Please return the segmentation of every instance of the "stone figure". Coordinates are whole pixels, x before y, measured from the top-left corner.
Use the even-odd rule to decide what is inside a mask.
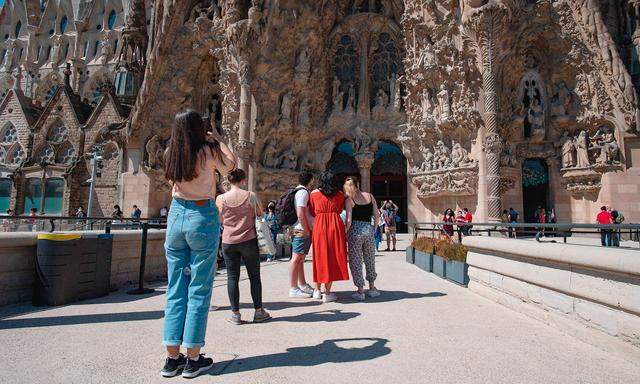
[[[516,148],[516,144],[512,142],[508,141],[504,146],[503,152],[501,158],[501,165],[508,167],[514,167],[517,165]]]
[[[452,140],[451,160],[451,164],[450,162],[451,167],[455,168],[468,165],[472,162],[469,159],[469,155],[467,150],[462,147],[460,143],[454,142]]]
[[[262,154],[262,165],[266,168],[277,168],[279,160],[277,155],[276,144],[276,140],[272,139],[267,142],[264,148]]]
[[[389,79],[389,95],[391,99],[391,104],[395,103],[395,98],[397,89],[399,89],[399,85],[397,79],[397,75],[396,73],[392,73],[391,77]]]
[[[397,85],[394,89],[394,93],[391,94],[392,98],[392,102],[390,104],[390,108],[392,105],[394,113],[395,112],[399,112],[401,110],[402,104],[401,89],[399,84],[397,84]]]
[[[280,169],[296,170],[298,163],[298,157],[295,153],[292,148],[288,148],[280,157],[278,165]]]
[[[438,98],[440,117],[440,121],[449,121],[451,118],[451,106],[449,96],[449,92],[446,88],[445,84],[441,84],[440,88],[440,92],[437,94]]]
[[[572,100],[571,92],[564,81],[561,81],[555,85],[555,93],[552,100],[551,105],[551,116],[556,117],[564,116],[569,114],[570,105]]]
[[[570,168],[575,166],[576,146],[575,139],[569,136],[567,131],[565,131],[562,138],[562,145],[561,149],[562,155],[562,168]]]
[[[361,153],[365,152],[370,151],[372,146],[373,142],[372,138],[366,133],[364,131],[360,126],[355,127],[354,148],[357,153]]]
[[[375,104],[372,110],[374,119],[378,120],[382,120],[384,118],[386,109],[388,104],[388,97],[386,93],[381,89],[379,89],[376,95]]]
[[[309,76],[311,71],[311,66],[309,48],[305,47],[299,54],[297,59],[297,63],[295,68],[296,76],[297,78],[306,80]]]
[[[610,127],[604,126],[600,126],[592,139],[593,143],[593,147],[599,148],[600,152],[596,159],[596,164],[612,164],[618,161],[620,148],[615,138],[614,131]]]
[[[426,121],[432,120],[432,108],[433,106],[431,100],[431,96],[429,91],[426,87],[422,93],[421,103],[422,109],[422,118],[425,122]]]
[[[344,92],[340,91],[341,82],[335,75],[332,84],[332,89],[333,111],[334,113],[343,112],[343,106]]]
[[[310,123],[310,114],[311,106],[309,100],[306,99],[302,101],[302,102],[299,106],[298,110],[297,121],[299,127],[308,127]]]
[[[537,99],[534,99],[529,109],[528,114],[528,119],[530,123],[531,127],[531,138],[543,139],[545,134],[544,125],[544,115],[542,107],[540,103]]]
[[[160,136],[154,135],[146,143],[145,147],[147,154],[147,164],[146,164],[148,168],[157,170],[162,168],[164,164],[163,158],[165,149],[163,143],[163,141]]]
[[[349,114],[355,114],[355,89],[353,85],[350,85],[348,93],[348,97],[346,109]]]
[[[429,68],[435,65],[435,55],[433,51],[433,45],[430,41],[428,37],[425,37],[422,42],[422,47],[416,65],[419,69],[420,67]]]
[[[576,154],[576,167],[581,168],[586,168],[590,167],[589,155],[588,150],[589,152],[589,138],[587,132],[583,129],[578,136],[575,142]]]
[[[281,120],[285,122],[291,122],[291,111],[292,99],[293,97],[291,92],[288,92],[283,96],[281,106],[280,112],[281,116]]]
[[[434,147],[434,169],[442,169],[446,168],[450,166],[451,151],[444,143],[441,139],[440,139]]]
[[[419,170],[424,172],[431,171],[433,168],[434,154],[427,147],[424,152],[424,159]]]

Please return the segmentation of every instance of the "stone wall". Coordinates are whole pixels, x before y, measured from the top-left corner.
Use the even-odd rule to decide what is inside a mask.
[[[23,233],[0,233],[0,306],[31,300],[35,274],[35,267],[34,263],[37,247],[37,233],[21,232]],[[114,237],[111,273],[111,289],[117,289],[130,283],[137,283],[139,271],[141,231],[113,231]],[[145,280],[154,281],[166,278],[166,264],[163,246],[165,234],[165,230],[149,230],[148,237]],[[101,233],[96,231],[86,233]]]
[[[610,249],[553,243],[534,243],[530,241],[481,237],[466,237],[463,243],[470,248],[467,259],[470,278],[469,289],[494,301],[553,326],[601,348],[636,358],[640,357],[640,254],[634,250]]]

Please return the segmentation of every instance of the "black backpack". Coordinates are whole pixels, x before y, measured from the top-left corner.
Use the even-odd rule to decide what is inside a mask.
[[[295,196],[298,191],[307,189],[303,187],[297,188],[289,188],[276,202],[276,206],[275,211],[278,219],[278,223],[282,226],[290,226],[295,224],[298,219],[295,204]]]

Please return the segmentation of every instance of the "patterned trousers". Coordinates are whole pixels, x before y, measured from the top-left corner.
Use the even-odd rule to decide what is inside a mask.
[[[369,283],[373,283],[377,277],[375,269],[375,244],[373,227],[370,222],[357,221],[353,221],[347,236],[349,265],[354,283],[359,289],[364,287],[363,269],[362,265],[364,260],[366,271],[366,279]]]

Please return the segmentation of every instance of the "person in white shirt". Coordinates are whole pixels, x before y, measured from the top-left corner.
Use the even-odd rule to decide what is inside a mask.
[[[299,185],[296,187],[295,202],[296,213],[299,220],[293,225],[292,256],[289,267],[290,283],[290,289],[289,296],[293,298],[310,298],[315,291],[306,281],[304,269],[304,263],[311,245],[311,233],[313,221],[308,209],[309,195],[307,188],[313,178],[313,174],[307,171],[303,171],[298,177]]]

